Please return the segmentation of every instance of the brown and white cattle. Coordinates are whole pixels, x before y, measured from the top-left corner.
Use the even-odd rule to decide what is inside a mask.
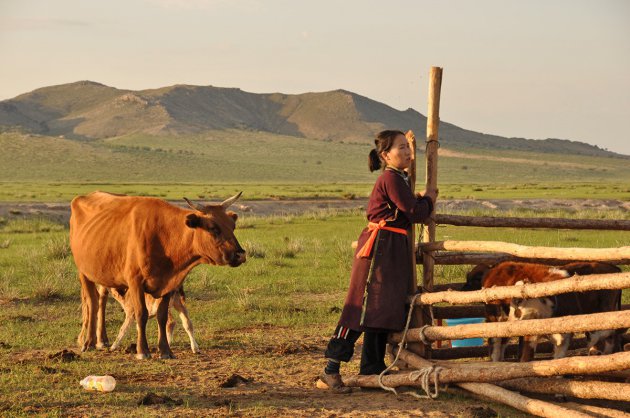
[[[485,265],[478,266],[473,269],[474,276],[482,275],[481,288],[490,288],[496,286],[512,286],[519,282],[529,281],[534,282],[543,282],[556,280],[568,277],[567,272],[561,271],[556,268],[543,265],[529,263],[511,262],[503,262],[493,267]],[[487,322],[504,322],[508,320],[510,311],[510,299],[489,301],[485,306]],[[489,345],[491,348],[491,357],[492,361],[503,361],[509,338],[490,338]]]
[[[96,285],[112,288],[126,295],[137,322],[137,358],[150,358],[146,334],[146,325],[148,314],[144,294],[148,293],[154,298],[160,300],[157,312],[159,331],[159,350],[162,358],[174,358],[166,337],[166,325],[171,294],[180,287],[190,270],[199,264],[228,265],[235,267],[245,262],[246,256],[234,234],[237,214],[225,211],[239,197],[240,193],[219,204],[211,205],[199,205],[186,200],[192,210],[184,209],[155,198],[126,196],[100,192],[95,192],[88,195],[76,197],[71,204],[70,233],[70,244],[81,284],[83,325],[78,341],[82,350],[106,344],[107,338],[104,325],[97,331],[99,296]]]
[[[619,311],[621,304],[621,290],[612,289],[581,292],[572,292],[549,297],[525,299],[513,298],[510,307],[509,320],[516,320],[537,319],[606,312]],[[625,332],[625,330],[610,330],[586,332],[588,354],[609,354],[619,349],[619,343],[618,332]],[[559,267],[558,271],[565,271],[568,278],[574,275],[606,274],[622,272],[617,266],[599,262],[576,262]],[[554,359],[561,358],[566,356],[573,334],[568,332],[561,334],[552,334],[550,338],[554,345]],[[538,336],[524,337],[521,356],[521,361],[528,361],[533,358],[537,344]],[[536,282],[532,280],[526,280],[522,283]]]
[[[486,304],[486,321],[491,322],[502,322],[510,320],[541,318],[618,310],[620,305],[620,291],[610,290],[565,294],[550,298],[520,299],[511,299],[492,301]],[[519,284],[548,282],[577,275],[615,273],[621,271],[618,267],[598,262],[578,262],[559,267],[551,267],[539,264],[512,262],[502,262],[495,266],[477,265],[467,276],[466,290],[474,290],[499,286],[509,286]],[[614,339],[611,335],[613,330],[589,333],[589,351],[593,353],[592,347],[605,338],[603,352],[610,352]],[[491,357],[493,361],[502,361],[510,338],[491,338],[489,342],[491,349]],[[573,334],[552,335],[554,346],[554,359],[565,356]],[[529,361],[533,356],[537,342],[537,336],[522,337],[520,361]]]

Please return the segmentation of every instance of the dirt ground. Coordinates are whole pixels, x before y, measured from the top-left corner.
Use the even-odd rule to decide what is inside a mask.
[[[117,385],[113,394],[93,393],[94,397],[123,396],[124,400],[115,400],[115,415],[144,416],[162,415],[169,416],[219,416],[346,417],[465,417],[528,416],[512,409],[468,396],[462,390],[451,388],[441,393],[438,400],[417,399],[407,394],[396,395],[382,391],[364,391],[356,388],[351,394],[335,395],[315,387],[315,382],[324,365],[323,355],[326,339],[288,334],[282,328],[269,328],[267,340],[275,343],[254,347],[235,348],[229,344],[230,338],[236,339],[240,337],[226,332],[213,344],[215,348],[205,350],[200,354],[193,354],[188,350],[174,350],[177,358],[168,362],[170,373],[157,373],[149,368],[141,373],[130,366],[126,372],[116,373]],[[63,416],[89,416],[112,415],[112,410],[78,401],[66,403],[63,407]],[[101,359],[110,361],[137,362],[130,355],[121,351],[114,353],[97,351],[81,354],[67,361],[97,361]],[[13,354],[13,361],[21,364],[30,363],[35,365],[48,364],[49,352],[36,350]],[[71,372],[69,362],[60,362],[45,368],[50,377]],[[38,414],[49,412],[44,402],[40,407],[30,407],[29,413]],[[345,369],[348,374],[356,373],[356,359]],[[144,398],[148,405],[137,405]],[[156,362],[161,360],[152,359],[143,361]]]
[[[616,209],[630,212],[630,203],[618,200],[572,199],[533,199],[523,200],[501,199],[476,200],[466,199],[451,199],[438,201],[437,212],[442,213],[479,209],[503,211],[518,207],[534,210],[568,210],[577,211],[589,209],[606,210]],[[295,215],[308,212],[331,209],[365,209],[367,199],[362,198],[353,200],[343,199],[285,200],[238,201],[231,209],[242,214],[256,216],[283,215]],[[42,217],[58,222],[68,222],[70,212],[69,203],[38,203],[0,202],[0,217],[7,219]],[[185,206],[184,202],[172,202],[179,205]]]

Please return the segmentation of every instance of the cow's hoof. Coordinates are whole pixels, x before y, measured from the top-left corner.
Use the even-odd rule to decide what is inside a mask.
[[[164,353],[160,354],[160,359],[166,360],[171,359],[175,359],[176,357],[171,353]]]
[[[152,356],[148,353],[144,354],[145,353],[139,353],[135,355],[135,357],[136,359],[141,360],[150,359],[151,357]]]
[[[100,350],[104,350],[108,348],[109,347],[109,343],[100,343],[96,344],[96,349]]]

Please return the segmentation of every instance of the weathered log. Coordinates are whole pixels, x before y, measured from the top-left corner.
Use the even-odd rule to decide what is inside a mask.
[[[589,373],[601,369],[620,367],[626,366],[630,360],[630,355],[624,359],[620,358],[619,354],[609,356],[608,361],[602,361],[601,357],[596,358],[587,366],[588,357],[563,359],[538,362],[506,364],[498,363],[489,363],[489,367],[468,367],[464,366],[444,367],[439,373],[439,382],[444,383],[454,383],[463,388],[484,396],[493,396],[494,393],[503,395],[491,398],[520,409],[523,405],[515,403],[529,399],[519,394],[514,398],[509,391],[502,391],[495,385],[480,383],[471,384],[467,382],[485,382],[503,380],[517,374],[553,376],[563,374]],[[570,410],[560,410],[551,405],[532,400],[528,400],[524,405],[530,405],[534,402],[534,406],[528,412],[543,416],[556,416],[560,413],[564,416],[585,416]],[[384,376],[383,383],[389,387],[408,386],[420,386],[415,372]],[[345,384],[349,386],[372,387],[380,387],[377,376],[352,376],[344,379]],[[402,348],[400,358],[412,366],[421,369],[434,366],[434,363],[424,359]],[[435,374],[430,374],[429,381],[434,384]]]
[[[417,259],[413,256],[416,254],[415,245],[415,229],[413,223],[407,228],[408,246],[408,250],[411,256],[412,270],[412,276],[410,284],[409,282],[408,294],[415,294],[418,288],[417,281],[417,266],[416,268]],[[405,134],[411,153],[411,161],[407,170],[409,183],[412,193],[415,193],[416,175],[417,170],[416,149],[416,140],[414,132],[410,130]]]
[[[588,414],[588,416],[594,417],[609,418],[630,418],[630,414],[620,410],[591,405],[582,404],[574,402],[566,402],[562,405],[573,410],[581,411]]]
[[[590,219],[541,218],[503,217],[468,216],[441,214],[437,214],[435,218],[436,223],[457,226],[492,227],[541,228],[595,230],[607,230],[630,231],[630,220],[612,220]]]
[[[460,383],[458,386],[473,393],[495,401],[503,403],[520,410],[537,416],[554,418],[558,417],[569,418],[577,417],[592,418],[592,415],[572,409],[567,408],[553,403],[530,398],[524,396],[492,384],[482,383]]]
[[[434,263],[437,265],[472,265],[485,264],[494,265],[504,261],[510,261],[534,263],[557,266],[563,265],[575,261],[566,259],[546,258],[519,257],[504,253],[489,253],[467,252],[446,252],[442,251],[433,253]],[[618,265],[626,265],[630,264],[630,258],[609,259],[607,263]],[[416,251],[416,258],[418,263],[422,263],[422,252],[417,246]]]
[[[432,349],[431,354],[431,360],[446,360],[466,358],[481,358],[489,356],[489,348],[486,344],[482,346],[460,347]],[[536,352],[538,354],[547,354],[553,352],[553,344],[549,342],[542,342],[537,345]],[[580,349],[586,347],[587,342],[585,338],[573,338],[568,349],[571,350]],[[518,344],[509,344],[506,349],[505,356],[508,358],[516,357],[518,350]]]
[[[630,327],[630,311],[617,311],[592,314],[567,316],[554,318],[514,321],[459,325],[449,327],[441,326],[431,326],[424,328],[409,329],[407,333],[407,341],[422,341],[421,333],[429,341],[462,339],[471,338],[484,338],[507,337],[535,335],[546,335],[560,333],[568,333],[627,328]],[[390,335],[390,341],[401,342],[402,333],[395,333]]]
[[[551,394],[558,394],[587,399],[602,399],[620,401],[630,401],[630,384],[605,382],[593,380],[583,381],[578,381],[562,378],[522,378],[500,382],[499,385],[510,389],[534,393]]]
[[[553,360],[536,361],[523,363],[487,363],[487,366],[468,366],[464,364],[450,367],[445,367],[439,372],[438,383],[483,382],[493,382],[524,377],[543,376],[555,376],[571,374],[593,374],[630,368],[630,352],[623,352],[604,356],[577,356]],[[391,387],[408,386],[421,386],[417,376],[413,372],[382,376],[384,384]],[[380,387],[377,375],[356,375],[343,378],[347,386],[361,387]],[[434,364],[403,348],[400,354],[400,358],[411,366],[419,369],[434,366]],[[435,381],[435,376],[432,372],[428,379],[432,385]]]
[[[630,287],[630,272],[623,273],[582,276],[574,276],[570,278],[543,283],[538,283],[515,286],[503,286],[467,292],[448,291],[444,292],[425,293],[416,299],[416,303],[425,305],[445,302],[453,304],[463,304],[484,302],[514,298],[532,298],[550,296],[570,292],[580,292],[604,289],[622,289]]]
[[[441,92],[442,74],[442,68],[438,67],[431,67],[429,78],[428,107],[427,116],[426,144],[425,157],[426,162],[425,187],[426,190],[437,190],[439,134],[439,113]],[[432,257],[426,257],[423,261],[423,288],[431,291],[433,283],[434,264]],[[431,243],[435,241],[436,224],[434,219],[435,211],[429,220],[425,224],[423,234],[423,241],[427,243]]]
[[[431,67],[429,78],[428,104],[426,138],[425,155],[426,170],[425,177],[425,190],[429,191],[433,191],[437,190],[438,161],[438,150],[439,146],[438,139],[440,97],[442,74],[442,68],[436,67]],[[432,292],[433,288],[434,264],[430,256],[424,259],[422,263],[422,279],[421,288]],[[427,242],[431,242],[435,241],[436,235],[436,226],[433,216],[435,213],[435,204],[438,202],[434,202],[434,210],[427,221],[425,221],[422,236],[423,241]],[[426,324],[431,324],[431,318],[428,309],[425,307],[414,312],[411,322],[415,326],[422,326]],[[409,349],[421,355],[426,356],[430,355],[430,347],[423,344],[409,344]],[[413,254],[415,253],[415,249],[412,244],[411,248]]]
[[[562,259],[578,261],[601,261],[616,260],[630,258],[630,246],[614,248],[567,248],[527,246],[505,242],[493,241],[458,241],[451,240],[447,241],[443,241],[420,243],[419,247],[423,252],[432,251],[488,251],[506,253],[520,257],[537,258],[543,259],[547,258]]]
[[[511,392],[492,384],[486,383],[475,383],[461,382],[456,384],[460,387],[476,394],[488,397],[496,401],[504,403],[520,410],[541,416],[555,417],[559,414],[569,417],[579,417],[588,415],[575,414],[574,411],[562,409],[554,404],[531,399],[515,393]],[[424,359],[402,348],[399,356],[412,366],[421,369],[434,366],[434,363]],[[444,374],[447,368],[440,373],[439,378],[442,383],[447,383],[444,378]],[[461,365],[453,366],[456,370],[461,369]],[[489,363],[490,366],[498,364],[496,363]]]

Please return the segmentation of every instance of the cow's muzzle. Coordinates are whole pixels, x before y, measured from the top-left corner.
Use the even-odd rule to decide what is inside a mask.
[[[236,267],[246,262],[246,252],[243,250],[234,253],[232,257],[229,262],[230,267]]]

